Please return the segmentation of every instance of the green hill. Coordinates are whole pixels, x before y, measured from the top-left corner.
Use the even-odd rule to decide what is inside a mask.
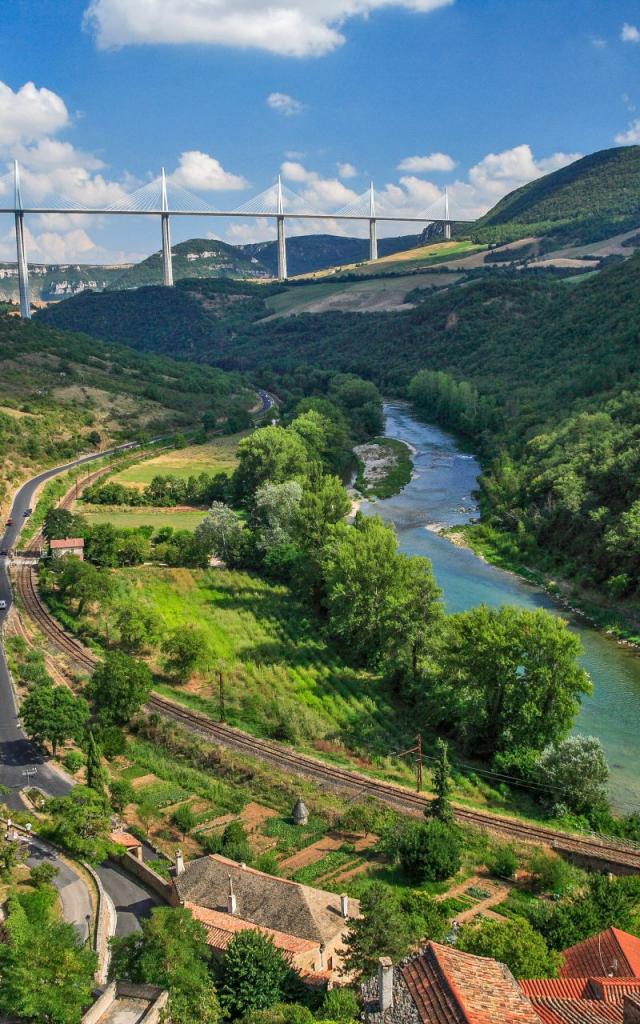
[[[143,355],[127,347],[103,343],[86,335],[59,331],[44,323],[27,322],[8,315],[0,316],[0,503],[3,507],[20,480],[40,468],[70,459],[78,453],[132,439],[144,433],[150,435],[201,426],[203,414],[221,415],[238,399],[248,408],[255,400],[254,394],[246,390],[239,377],[209,366],[196,366],[153,355]]]
[[[178,280],[187,277],[193,279],[223,278],[242,279],[263,279],[271,276],[270,271],[256,256],[244,253],[240,248],[217,240],[196,238],[172,246],[174,280]],[[124,289],[135,288],[145,285],[162,284],[163,278],[162,255],[159,251],[127,270],[108,286],[113,289]]]
[[[344,237],[327,234],[313,234],[309,235],[292,236],[287,239],[287,259],[289,275],[294,276],[310,273],[320,270],[361,262],[369,259],[369,240],[364,238]],[[277,243],[273,240],[239,246],[247,256],[258,258],[262,264],[267,266],[272,276],[277,276]],[[382,238],[378,241],[379,256],[385,256],[407,250],[421,244],[421,235],[410,235],[398,237]]]
[[[640,225],[640,146],[628,146],[599,151],[521,187],[503,198],[494,208],[476,222],[471,230],[472,238],[484,242],[505,242],[528,236],[550,236],[554,242],[564,244],[583,244],[633,229]]]

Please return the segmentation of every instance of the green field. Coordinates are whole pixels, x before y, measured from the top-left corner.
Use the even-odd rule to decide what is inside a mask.
[[[131,508],[120,506],[113,508],[96,505],[82,505],[77,507],[92,526],[102,523],[109,523],[118,528],[134,528],[142,526],[151,526],[157,529],[168,526],[178,530],[193,530],[202,520],[206,514],[204,510],[199,509],[189,510],[169,508],[141,507]]]
[[[139,605],[153,608],[170,630],[195,624],[205,632],[208,646],[206,681],[172,689],[176,695],[218,718],[218,685],[211,679],[218,665],[225,665],[226,690],[225,699],[228,721],[256,733],[307,745],[316,740],[337,740],[336,753],[340,753],[340,741],[356,749],[366,746],[386,761],[385,754],[411,736],[411,724],[393,704],[393,696],[377,676],[349,667],[323,638],[320,629],[287,588],[239,571],[169,569],[146,566],[121,572],[132,587],[132,599]]]
[[[156,475],[171,475],[184,479],[204,472],[211,474],[222,471],[232,471],[237,463],[236,452],[238,442],[243,435],[238,434],[217,438],[205,444],[188,446],[181,449],[172,449],[153,458],[128,467],[112,477],[110,481],[141,488],[149,484]]]

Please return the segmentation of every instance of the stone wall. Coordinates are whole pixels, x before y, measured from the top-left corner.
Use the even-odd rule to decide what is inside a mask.
[[[132,875],[141,881],[150,889],[161,897],[164,902],[171,906],[179,906],[179,900],[172,882],[168,881],[143,862],[128,852],[120,856],[114,858],[126,872]]]

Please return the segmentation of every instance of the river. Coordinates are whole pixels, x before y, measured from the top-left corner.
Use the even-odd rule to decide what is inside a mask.
[[[472,498],[480,468],[475,458],[460,451],[454,438],[438,428],[418,422],[401,403],[385,404],[386,434],[409,443],[415,451],[413,478],[400,494],[388,499],[362,503],[363,513],[378,515],[395,525],[402,550],[410,554],[427,556],[431,560],[449,612],[461,611],[482,603],[493,606],[509,603],[533,609],[544,608],[565,618],[569,615],[544,592],[516,576],[488,564],[467,549],[457,547],[428,528],[432,524],[454,525],[468,522],[477,512]],[[584,650],[581,662],[593,680],[593,695],[584,701],[574,731],[599,737],[604,746],[611,770],[610,791],[612,803],[623,814],[640,808],[640,776],[637,746],[640,717],[640,656],[579,621],[570,621],[571,627],[581,638]]]

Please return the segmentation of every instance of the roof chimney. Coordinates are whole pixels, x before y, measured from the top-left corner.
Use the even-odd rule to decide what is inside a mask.
[[[390,957],[380,957],[378,963],[378,988],[380,1011],[384,1013],[385,1011],[393,1006],[393,963]]]
[[[229,892],[227,898],[227,912],[232,915],[237,913],[237,898],[234,892],[233,885],[232,877],[229,873],[228,880],[229,878]]]
[[[175,869],[175,875],[180,876],[185,871],[184,859],[182,851],[179,849],[176,850]]]
[[[347,894],[343,892],[340,897],[341,916],[345,919],[347,919],[349,915],[349,898]]]

